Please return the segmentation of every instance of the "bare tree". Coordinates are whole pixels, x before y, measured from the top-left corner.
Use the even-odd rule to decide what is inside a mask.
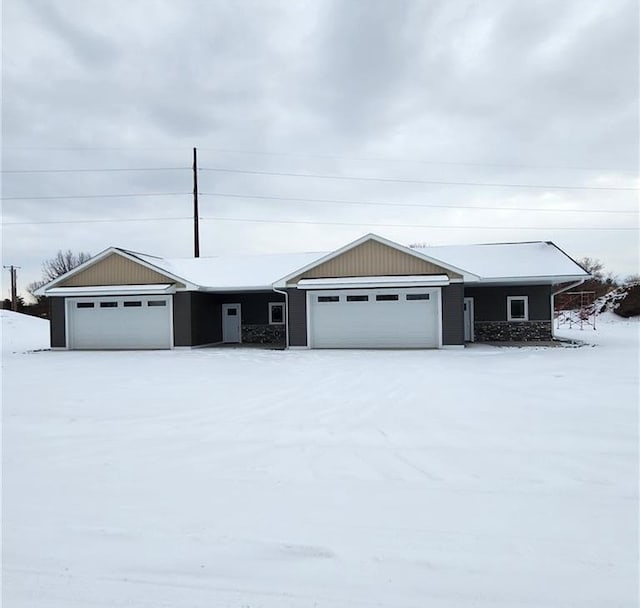
[[[55,256],[43,262],[42,267],[42,280],[33,282],[27,286],[27,291],[34,297],[38,300],[40,299],[32,293],[37,289],[69,271],[90,259],[91,255],[86,252],[79,252],[77,255],[70,250],[65,251],[59,250]]]

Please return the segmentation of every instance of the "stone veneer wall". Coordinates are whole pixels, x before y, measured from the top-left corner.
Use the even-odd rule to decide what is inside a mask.
[[[552,326],[550,321],[520,321],[516,322],[500,321],[493,321],[489,322],[474,322],[474,337],[476,342],[491,341],[546,341],[552,339]]]
[[[249,344],[272,344],[280,346],[285,346],[286,334],[285,325],[242,324],[242,342]]]

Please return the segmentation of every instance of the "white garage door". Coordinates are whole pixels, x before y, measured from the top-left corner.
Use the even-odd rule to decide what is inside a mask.
[[[72,349],[166,349],[172,346],[171,301],[167,296],[133,296],[126,296],[67,299],[68,347]]]
[[[406,289],[346,290],[309,292],[310,347],[315,348],[389,348],[395,347],[434,348],[440,345],[439,299],[441,290],[433,288],[427,289],[412,288]]]

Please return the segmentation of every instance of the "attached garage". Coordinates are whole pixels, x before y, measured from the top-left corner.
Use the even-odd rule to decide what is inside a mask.
[[[441,301],[439,288],[418,288],[400,289],[323,290],[307,292],[309,319],[308,317],[309,347],[314,348],[436,348],[441,346]]]
[[[94,297],[66,298],[67,344],[69,349],[168,349],[173,347],[173,336],[171,296],[155,295],[129,295]]]

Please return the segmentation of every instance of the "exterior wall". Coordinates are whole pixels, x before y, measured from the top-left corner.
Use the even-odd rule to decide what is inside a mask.
[[[442,302],[442,321],[443,345],[464,345],[464,287],[462,283],[456,283],[441,288]]]
[[[460,275],[428,262],[373,240],[370,240],[290,280],[288,284],[295,284],[302,278],[334,278],[345,277],[393,275],[391,276],[445,274],[452,278],[460,278]]]
[[[284,346],[286,339],[286,330],[285,325],[269,325],[269,303],[275,302],[284,303],[284,296],[278,292],[268,291],[266,292],[255,292],[236,294],[217,294],[214,299],[221,310],[222,303],[237,303],[241,305],[241,326],[242,342],[249,344],[271,344]]]
[[[221,306],[217,303],[214,295],[196,292],[177,292],[173,297],[174,346],[194,346],[222,342],[221,325]]]
[[[59,286],[69,287],[86,286],[128,285],[141,284],[152,284],[175,283],[172,279],[120,255],[112,254],[102,260],[62,282]]]
[[[193,346],[192,337],[191,304],[192,292],[178,292],[173,295],[173,315],[174,337],[174,346],[178,347]]]
[[[294,346],[303,347],[307,346],[307,321],[306,298],[306,290],[296,289],[286,289],[289,296],[289,314],[288,318],[289,328],[289,345]]]
[[[65,306],[65,298],[61,297],[49,297],[49,304],[50,332],[50,344],[52,348],[66,348],[66,329]]]
[[[476,341],[517,341],[548,340],[552,339],[551,285],[515,285],[511,286],[487,287],[464,287],[464,297],[474,297],[474,332]],[[528,296],[528,321],[507,321],[507,296]]]
[[[285,345],[285,325],[269,325],[269,302],[284,302],[284,295],[273,292],[262,292],[235,294],[219,294],[196,292],[179,292],[173,295],[174,329],[174,346],[195,346],[222,342],[222,304],[241,304],[241,319],[242,343]]]

